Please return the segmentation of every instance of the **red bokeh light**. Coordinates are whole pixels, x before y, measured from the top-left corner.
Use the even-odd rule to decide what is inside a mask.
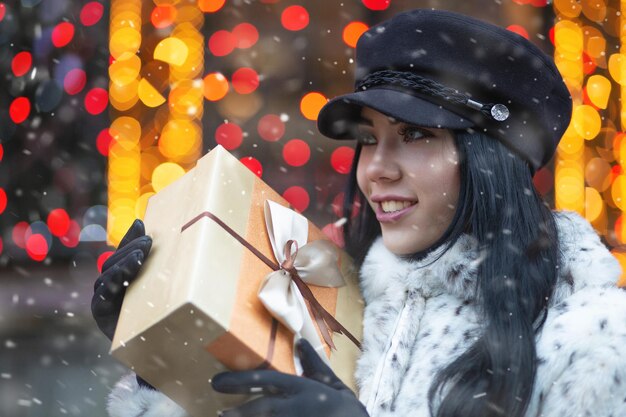
[[[216,56],[224,56],[230,54],[233,50],[235,48],[236,40],[235,36],[230,32],[225,30],[220,30],[213,33],[209,39],[208,43],[209,51]]]
[[[596,110],[600,110],[600,108],[595,105],[588,96],[587,88],[586,86],[582,88],[583,102],[583,104],[588,105],[592,107]]]
[[[234,123],[223,123],[216,129],[215,134],[215,138],[216,142],[228,150],[232,150],[238,148],[241,144],[243,140],[243,133],[241,127]]]
[[[285,126],[278,115],[269,114],[262,117],[259,121],[257,126],[257,130],[259,134],[264,140],[272,142],[278,141],[285,133]]]
[[[69,228],[65,235],[60,237],[61,243],[67,247],[72,248],[77,246],[79,242],[80,232],[80,225],[74,220],[70,220]]]
[[[340,191],[334,198],[331,204],[333,211],[338,218],[343,217],[344,197],[344,193]],[[353,218],[357,216],[361,204],[357,201],[353,206],[351,216]]]
[[[80,13],[80,19],[81,23],[85,26],[91,26],[95,24],[102,18],[104,11],[104,6],[98,2],[94,1],[85,4],[82,9]]]
[[[0,160],[1,162],[3,158],[4,150],[3,146],[0,142]]]
[[[257,73],[254,69],[250,68],[243,67],[235,71],[232,76],[232,84],[233,88],[237,93],[242,94],[247,94],[251,93],[257,89],[259,84],[259,78]]]
[[[7,204],[7,196],[5,191],[1,186],[0,188],[0,214],[2,214],[6,208]]]
[[[30,113],[31,109],[31,105],[29,99],[25,97],[16,97],[11,104],[9,110],[9,114],[13,122],[17,124],[24,122],[28,117]]]
[[[548,0],[530,0],[530,4],[535,7],[543,7],[547,6],[548,2]]]
[[[49,249],[48,244],[44,236],[40,234],[33,234],[27,239],[25,248],[30,258],[36,261],[42,261],[46,258]]]
[[[88,113],[95,115],[102,113],[106,108],[108,104],[108,95],[107,91],[102,88],[92,88],[86,95],[84,99],[85,108]]]
[[[308,208],[310,201],[309,193],[302,187],[298,186],[293,186],[288,188],[284,191],[282,195],[293,207],[293,208],[299,212],[304,212]]]
[[[6,7],[4,3],[0,2],[0,22],[4,19],[6,12]]]
[[[553,27],[552,26],[549,30],[549,38],[553,46],[554,44],[555,46],[555,28]]]
[[[244,49],[252,47],[258,40],[259,34],[257,28],[253,25],[249,23],[241,23],[233,28],[232,33],[235,39],[235,45],[237,48]]]
[[[61,22],[53,29],[52,34],[52,42],[54,46],[59,48],[65,46],[70,43],[73,38],[75,31],[74,25],[68,22]]]
[[[73,95],[77,94],[82,91],[86,84],[86,75],[85,71],[81,69],[76,68],[71,70],[65,75],[63,85],[64,85],[64,89],[69,95]]]
[[[168,4],[162,4],[154,8],[151,14],[151,21],[155,28],[166,28],[174,23],[177,15],[177,10],[175,6]]]
[[[96,145],[98,152],[104,156],[108,156],[111,142],[113,139],[108,128],[104,128],[106,129],[101,130],[97,137],[96,141]]]
[[[32,56],[29,52],[23,51],[15,55],[12,61],[11,67],[14,74],[17,77],[21,76],[27,73],[30,69],[32,65]]]
[[[255,158],[248,156],[249,157],[244,157],[239,160],[256,175],[260,178],[262,177],[263,168],[261,162],[259,161]]]
[[[347,174],[350,172],[352,161],[354,157],[354,151],[352,148],[345,146],[340,146],[332,152],[331,157],[331,165],[335,171],[341,174]]]
[[[337,227],[334,223],[330,223],[323,227],[322,231],[326,236],[330,238],[332,242],[336,244],[338,247],[343,248],[345,245],[343,234],[343,226]]]
[[[25,250],[26,244],[26,233],[29,228],[29,224],[25,221],[20,221],[13,226],[12,233],[12,238],[15,245]]]
[[[0,255],[3,251],[3,241],[1,237],[0,238]]]
[[[52,235],[59,237],[64,236],[68,232],[70,224],[70,218],[67,212],[63,208],[59,208],[51,211],[47,218],[47,225]]]
[[[587,75],[592,74],[596,69],[597,65],[594,59],[590,56],[587,53],[583,52],[583,72]]]
[[[285,144],[282,154],[283,158],[288,165],[297,167],[301,166],[305,164],[309,161],[311,152],[308,144],[304,141],[300,139],[292,139]]]
[[[379,11],[382,10],[386,10],[390,5],[390,0],[361,0],[364,5],[364,6],[371,10]]]
[[[97,264],[98,272],[102,274],[102,269],[103,265],[110,256],[113,255],[114,251],[106,251],[104,252],[98,256],[97,260]]]
[[[529,35],[527,31],[523,26],[514,24],[508,26],[507,29],[512,32],[516,33],[522,36],[527,39],[529,39]]]
[[[309,22],[309,14],[307,10],[303,7],[298,5],[293,5],[295,6],[290,6],[284,9],[281,15],[281,23],[285,29],[292,31],[296,31],[301,30],[308,26]]]

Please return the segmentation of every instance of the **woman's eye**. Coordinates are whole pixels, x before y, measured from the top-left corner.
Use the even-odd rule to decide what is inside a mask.
[[[434,136],[427,130],[415,127],[405,126],[398,131],[398,134],[402,136],[405,142],[411,142],[419,140],[425,138]]]
[[[357,139],[360,144],[363,145],[372,145],[377,143],[377,141],[374,135],[370,133],[366,132],[360,132]]]

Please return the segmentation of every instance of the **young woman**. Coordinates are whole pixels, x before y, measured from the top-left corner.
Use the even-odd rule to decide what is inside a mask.
[[[626,344],[626,294],[615,286],[622,270],[588,222],[574,212],[552,212],[533,188],[532,174],[551,158],[571,116],[571,98],[553,62],[528,41],[501,28],[454,13],[426,9],[402,13],[368,30],[357,43],[356,91],[333,99],[321,110],[317,124],[322,134],[335,139],[357,139],[356,153],[346,195],[344,236],[347,249],[361,265],[360,276],[365,306],[363,352],[357,366],[358,397],[345,387],[318,358],[305,340],[297,344],[305,372],[301,377],[270,371],[228,372],[213,377],[213,388],[224,393],[258,393],[260,398],[223,412],[222,416],[357,416],[447,417],[626,416],[626,357],[618,349]],[[112,335],[123,293],[118,284],[137,275],[137,262],[149,254],[150,242],[138,221],[105,266],[92,305],[96,320],[105,333]],[[112,416],[149,416],[184,415],[168,399],[131,375],[120,382],[110,396],[109,411]],[[353,205],[360,204],[358,215],[351,217]]]

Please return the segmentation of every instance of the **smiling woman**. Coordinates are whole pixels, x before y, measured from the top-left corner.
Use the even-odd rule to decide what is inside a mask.
[[[212,388],[223,393],[256,393],[257,398],[224,412],[222,416],[341,417],[493,417],[626,416],[622,381],[626,381],[626,355],[619,354],[626,343],[626,293],[615,286],[622,270],[588,222],[577,213],[552,211],[533,187],[532,173],[549,162],[571,118],[572,99],[553,61],[522,36],[475,19],[441,10],[419,9],[400,14],[367,30],[357,42],[356,90],[328,101],[318,115],[319,132],[335,140],[358,140],[345,194],[343,234],[347,249],[360,266],[360,284],[365,305],[362,351],[355,374],[360,392],[352,393],[314,353],[305,340],[296,345],[305,370],[301,377],[272,371],[226,372],[212,378]],[[123,410],[127,402],[150,397],[137,412],[111,415],[164,417],[170,410],[165,400],[131,377],[118,385],[111,396],[111,404]],[[115,259],[133,275],[150,246],[138,236]],[[103,318],[114,319],[119,309],[109,305],[100,313]],[[122,280],[125,268],[111,269]],[[104,304],[95,296],[95,306]]]
[[[362,146],[357,166],[357,181],[381,226],[384,245],[394,253],[403,255],[422,251],[432,246],[449,226],[455,214],[459,191],[459,177],[458,156],[452,132],[446,129],[424,128],[401,123],[371,108],[364,107],[361,114],[364,123],[359,125],[359,142]]]

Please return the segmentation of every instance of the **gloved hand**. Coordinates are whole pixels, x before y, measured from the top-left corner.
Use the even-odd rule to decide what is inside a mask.
[[[353,392],[343,383],[339,379],[318,355],[308,341],[301,339],[295,345],[301,360],[304,376],[302,377],[269,370],[226,372],[215,375],[212,380],[212,386],[216,391],[229,394],[262,394],[260,398],[254,399],[238,407],[220,412],[220,417],[369,417],[364,405],[358,400]]]
[[[122,239],[116,251],[105,262],[102,267],[102,274],[96,279],[91,305],[92,314],[98,326],[108,339],[112,340],[119,317],[126,288],[137,276],[143,262],[147,257],[152,245],[152,239],[145,235],[145,229],[142,220],[136,219]],[[137,375],[137,380],[139,384],[149,388],[154,388]]]

